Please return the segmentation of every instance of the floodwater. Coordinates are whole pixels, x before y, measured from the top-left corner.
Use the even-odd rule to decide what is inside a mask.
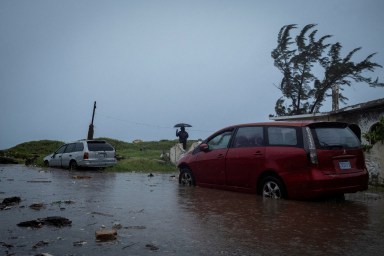
[[[150,178],[147,173],[106,173],[94,171],[70,172],[66,170],[36,168],[19,165],[0,165],[0,202],[5,198],[16,196],[22,198],[20,203],[0,211],[0,255],[38,255],[44,253],[52,255],[302,255],[382,255],[384,248],[384,195],[380,193],[360,193],[346,196],[346,200],[342,202],[332,200],[311,202],[263,199],[259,196],[197,187],[193,188],[179,186],[176,174],[156,174]],[[52,216],[60,216],[72,221],[71,226],[58,227],[46,226],[39,228],[18,227],[17,223]],[[116,240],[101,242],[96,240],[95,233],[99,229],[117,229]],[[38,211],[28,207],[35,203],[43,203],[44,207]]]

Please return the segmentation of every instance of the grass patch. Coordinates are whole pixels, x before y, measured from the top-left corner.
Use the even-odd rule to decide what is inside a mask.
[[[106,169],[106,171],[117,172],[127,172],[131,171],[148,172],[172,172],[177,170],[176,166],[160,157],[165,153],[169,153],[169,149],[179,142],[176,140],[165,140],[144,142],[132,143],[122,141],[109,138],[98,138],[106,141],[115,147],[118,160],[117,165]],[[30,164],[38,166],[43,166],[43,158],[53,152],[65,142],[46,140],[37,141],[25,142],[9,149],[0,151],[0,157],[12,159],[18,163],[23,164],[29,161]],[[187,146],[189,147],[195,141],[189,141]]]

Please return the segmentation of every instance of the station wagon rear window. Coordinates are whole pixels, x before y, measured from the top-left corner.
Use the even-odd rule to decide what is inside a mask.
[[[105,142],[99,141],[89,141],[87,142],[89,151],[113,151],[114,149],[111,145]]]

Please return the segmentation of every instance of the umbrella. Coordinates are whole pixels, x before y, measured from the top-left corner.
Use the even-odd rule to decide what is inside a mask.
[[[183,123],[179,123],[175,125],[174,124],[174,128],[181,127],[193,127],[189,124]]]

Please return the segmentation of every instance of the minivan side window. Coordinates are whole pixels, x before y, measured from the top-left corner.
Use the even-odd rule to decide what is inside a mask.
[[[207,142],[208,145],[210,150],[227,148],[229,142],[232,134],[232,131],[226,131],[224,132],[219,134],[214,137]]]
[[[259,126],[259,127],[255,126],[251,126],[249,127],[240,127],[237,131],[235,138],[234,137],[233,147],[237,148],[246,147],[252,147],[263,146],[264,144],[263,127]]]
[[[294,127],[268,127],[267,132],[268,133],[269,145],[290,146],[297,146],[299,142],[297,136],[297,129]]]

